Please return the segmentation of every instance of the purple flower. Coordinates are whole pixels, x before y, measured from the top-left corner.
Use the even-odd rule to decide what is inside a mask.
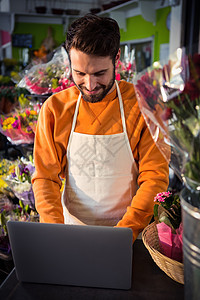
[[[30,164],[29,163],[26,167],[25,165],[24,172],[27,174],[29,171],[31,175],[35,170],[35,167]]]
[[[29,174],[29,170],[27,166],[25,166],[23,170],[23,173],[28,174]]]
[[[13,178],[17,176],[16,175],[15,170],[11,173],[11,175]]]
[[[29,132],[27,133],[32,132],[32,128],[29,126],[27,126],[27,132]]]
[[[35,201],[34,194],[32,189],[31,187],[30,191],[26,191],[21,193],[15,193],[18,198],[22,200],[25,205],[27,205],[27,204],[33,209],[35,209]],[[20,208],[21,210],[21,207]]]
[[[22,171],[23,173],[24,165],[20,164],[18,166],[21,173]]]
[[[24,171],[24,166],[22,165],[17,166],[19,167],[20,175],[23,175]]]

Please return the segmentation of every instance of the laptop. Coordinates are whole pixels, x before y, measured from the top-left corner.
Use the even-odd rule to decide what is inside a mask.
[[[13,259],[18,280],[24,282],[41,283],[78,286],[120,289],[130,289],[132,281],[132,230],[128,228],[101,226],[69,225],[63,224],[56,224],[29,222],[8,221],[7,225]]]

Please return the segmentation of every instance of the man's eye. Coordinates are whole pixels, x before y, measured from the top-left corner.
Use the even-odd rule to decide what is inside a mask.
[[[84,74],[86,73],[78,72],[77,71],[77,75],[82,76],[86,75]]]
[[[95,76],[98,77],[102,76],[106,73],[104,72],[98,72],[100,73],[95,73]]]

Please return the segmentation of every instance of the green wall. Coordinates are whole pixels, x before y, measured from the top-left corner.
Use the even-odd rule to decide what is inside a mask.
[[[65,35],[63,31],[63,25],[59,24],[46,24],[26,23],[16,23],[14,29],[13,34],[32,34],[33,36],[33,46],[31,50],[37,50],[39,49],[41,45],[43,40],[46,38],[49,25],[52,29],[53,37],[56,43],[56,47],[60,45],[61,43],[65,41]],[[13,58],[19,59],[19,49],[21,48],[15,47],[13,47]]]
[[[167,43],[169,43],[169,31],[167,28],[166,23],[167,17],[171,9],[170,7],[167,7],[156,10],[156,22],[155,26],[153,23],[147,21],[140,15],[133,17],[127,19],[127,31],[121,30],[121,42],[131,41],[135,39],[138,40],[138,39],[142,39],[154,36],[154,51],[153,60],[159,60],[159,58],[160,44]]]

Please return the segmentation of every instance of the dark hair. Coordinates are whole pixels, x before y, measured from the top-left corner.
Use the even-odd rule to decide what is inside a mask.
[[[89,55],[104,56],[109,56],[114,60],[119,50],[120,44],[120,34],[119,27],[116,21],[110,18],[105,17],[101,17],[92,14],[88,14],[76,20],[72,23],[67,33],[66,41],[65,46],[67,51],[70,57],[70,51],[72,47],[83,52]]]

